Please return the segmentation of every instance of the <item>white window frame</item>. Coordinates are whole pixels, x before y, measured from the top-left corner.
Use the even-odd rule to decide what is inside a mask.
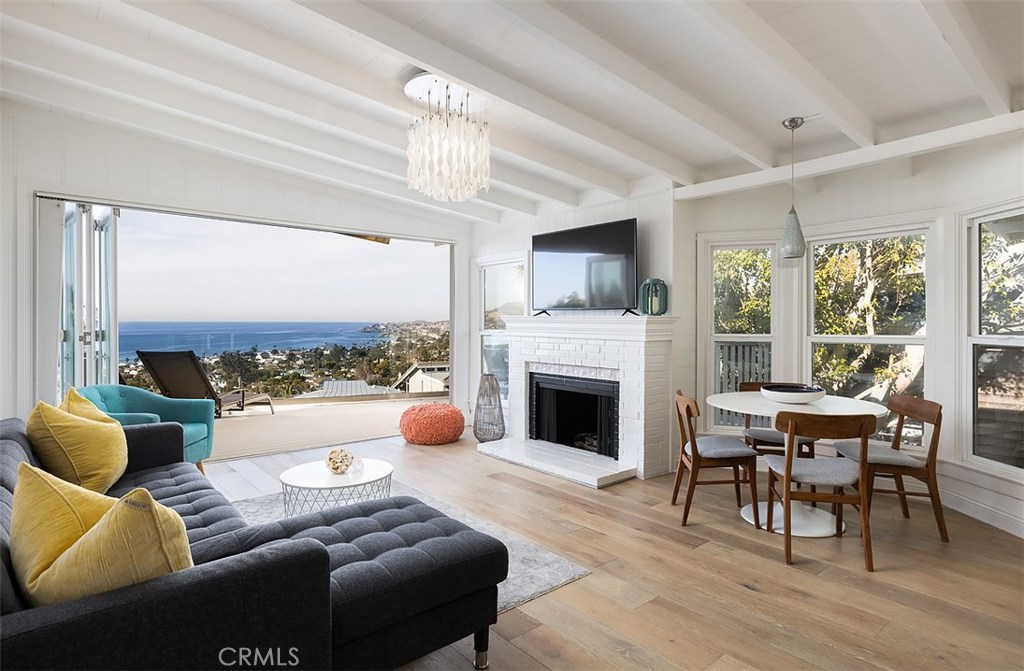
[[[1024,197],[959,213],[957,217],[959,240],[963,258],[957,263],[962,279],[960,286],[960,313],[964,318],[960,363],[957,379],[957,384],[961,391],[960,402],[963,412],[958,414],[962,419],[957,432],[956,459],[978,470],[1018,482],[1024,482],[1024,469],[1005,464],[974,454],[973,431],[975,406],[973,394],[975,367],[973,351],[975,345],[1010,345],[1024,347],[1024,336],[1002,335],[981,335],[980,330],[980,269],[979,265],[980,243],[980,225],[990,221],[1024,213]]]
[[[717,341],[724,338],[731,340],[750,340],[756,342],[770,342],[772,346],[772,370],[776,371],[778,367],[785,359],[777,346],[781,319],[779,261],[777,245],[777,235],[762,231],[737,231],[698,234],[697,275],[697,318],[698,324],[696,349],[697,391],[698,403],[703,409],[700,421],[700,430],[707,432],[740,434],[743,427],[714,424],[714,410],[705,406],[704,399],[715,390],[714,363],[716,359],[714,349]],[[756,249],[767,248],[771,250],[772,267],[771,280],[771,332],[767,334],[718,334],[713,332],[714,326],[714,251],[721,249]]]
[[[475,334],[473,338],[473,369],[476,381],[480,378],[483,368],[483,340],[487,336],[506,334],[506,330],[483,329],[485,306],[484,275],[487,268],[501,265],[522,263],[524,267],[523,299],[524,309],[523,315],[526,315],[530,293],[530,255],[528,250],[518,250],[513,252],[483,256],[473,259],[473,275],[475,279],[472,289],[471,302],[473,314],[470,316]],[[475,407],[476,399],[476,386],[470,384],[469,406]],[[507,413],[508,407],[508,398],[502,398],[502,404]]]
[[[809,235],[805,232],[807,251],[804,261],[803,287],[806,315],[802,352],[802,368],[807,379],[812,382],[814,344],[820,342],[887,345],[919,345],[923,347],[925,374],[923,386],[925,397],[931,398],[935,375],[928,375],[929,361],[934,361],[934,327],[937,304],[939,297],[934,287],[935,281],[927,271],[929,259],[938,257],[935,240],[938,216],[909,219],[901,217],[886,217],[859,222],[848,222],[812,228]],[[925,242],[925,297],[926,323],[924,336],[895,336],[815,335],[814,330],[814,272],[813,251],[815,245],[906,236],[923,234]],[[932,431],[926,424],[922,438],[922,446],[927,446]],[[908,446],[909,453],[924,454],[924,448],[920,446]]]

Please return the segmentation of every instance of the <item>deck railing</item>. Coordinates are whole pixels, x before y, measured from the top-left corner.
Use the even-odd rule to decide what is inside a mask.
[[[760,341],[737,341],[715,340],[715,351],[716,375],[714,381],[716,393],[738,391],[740,381],[771,380],[771,343]],[[739,413],[715,409],[714,425],[737,426],[744,426],[744,416]],[[752,426],[768,426],[767,418],[752,417]]]

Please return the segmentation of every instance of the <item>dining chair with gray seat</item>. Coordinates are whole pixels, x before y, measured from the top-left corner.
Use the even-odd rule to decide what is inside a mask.
[[[875,432],[876,420],[875,415],[822,415],[783,411],[776,415],[776,428],[787,435],[786,455],[766,455],[764,460],[768,470],[768,512],[767,529],[774,529],[774,503],[777,495],[782,499],[784,520],[784,543],[786,564],[792,564],[792,531],[791,514],[793,502],[814,501],[836,504],[836,536],[842,536],[843,530],[842,510],[844,504],[859,506],[865,565],[868,571],[873,571],[869,518],[867,461],[864,457],[857,461],[841,458],[795,459],[797,435],[814,435],[824,439],[841,439],[858,438],[863,450],[862,454],[867,455],[868,436]],[[819,491],[805,491],[793,489],[795,482],[823,488]],[[776,483],[782,483],[782,493],[775,492]],[[855,487],[856,491],[847,493],[845,487]]]
[[[693,419],[701,415],[696,401],[677,390],[675,394],[675,404],[681,444],[671,503],[676,505],[684,469],[690,469],[683,512],[682,525],[686,525],[696,485],[717,484],[734,484],[737,507],[742,507],[741,484],[749,484],[752,498],[754,522],[756,527],[760,528],[756,482],[756,468],[757,452],[735,436],[716,435],[697,437],[693,425]],[[699,473],[702,468],[732,468],[733,478],[729,480],[699,480]],[[744,471],[741,477],[740,468]]]
[[[874,492],[898,494],[903,518],[910,518],[907,496],[929,497],[942,542],[949,542],[936,476],[936,460],[942,421],[942,407],[939,403],[906,395],[893,395],[887,403],[888,409],[897,414],[897,423],[891,443],[887,444],[869,440],[867,450],[868,504],[870,509],[871,496]],[[931,426],[931,435],[927,452],[923,459],[901,451],[903,429],[908,418]],[[855,441],[837,441],[834,445],[837,453],[853,461],[860,461],[861,445]],[[926,485],[927,491],[923,492],[907,491],[904,485],[903,476],[915,477]],[[892,478],[896,489],[874,489],[874,479],[878,476]]]
[[[744,428],[742,432],[745,442],[762,455],[769,454],[785,455],[786,435],[772,427],[751,427],[751,417],[748,413],[744,418]],[[815,458],[815,443],[818,438],[807,436],[797,436],[797,443],[800,449],[797,457]],[[738,386],[738,392],[759,392],[764,385],[776,383],[765,381],[741,381]]]

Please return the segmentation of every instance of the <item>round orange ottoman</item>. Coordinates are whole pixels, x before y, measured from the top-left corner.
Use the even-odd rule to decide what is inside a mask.
[[[456,407],[448,404],[436,403],[414,405],[403,412],[400,421],[400,431],[407,442],[418,445],[436,445],[450,443],[459,439],[465,428],[465,418],[462,412]]]

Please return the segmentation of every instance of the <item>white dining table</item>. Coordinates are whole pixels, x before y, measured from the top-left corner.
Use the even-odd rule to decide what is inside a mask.
[[[710,395],[706,400],[707,405],[724,410],[749,415],[770,417],[773,429],[776,414],[785,411],[824,415],[853,415],[870,414],[879,418],[887,416],[889,410],[884,406],[870,401],[829,395],[810,403],[784,403],[770,400],[757,391],[747,392],[729,392]],[[791,507],[791,535],[806,537],[827,537],[835,534],[835,516],[823,509],[814,508],[804,504],[798,504]],[[778,501],[775,505],[772,533],[783,533],[783,505]],[[754,525],[753,504],[749,504],[741,509],[741,517],[750,524]],[[767,501],[760,501],[758,514],[762,524],[767,525]]]

